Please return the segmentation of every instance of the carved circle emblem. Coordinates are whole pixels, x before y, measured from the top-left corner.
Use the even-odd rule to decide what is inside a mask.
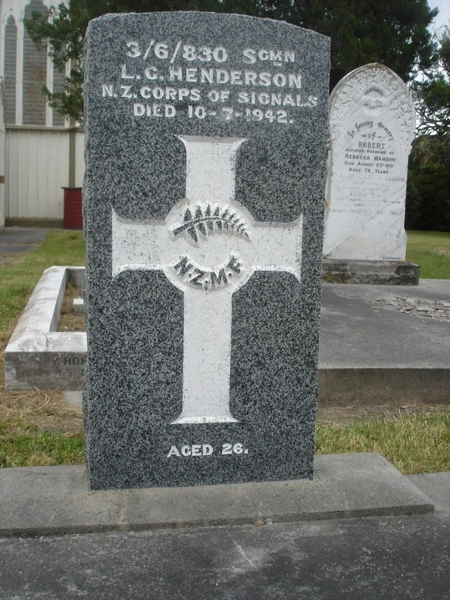
[[[210,291],[226,288],[234,288],[244,282],[246,271],[241,255],[242,245],[250,242],[249,227],[249,219],[244,218],[245,209],[239,205],[214,203],[195,203],[185,198],[169,213],[166,223],[169,234],[175,242],[184,240],[185,247],[171,266],[172,276],[177,279],[179,285],[201,290]]]
[[[380,86],[375,84],[372,84],[365,89],[360,99],[360,103],[365,113],[372,117],[379,117],[389,106],[389,100],[388,95],[384,89]]]

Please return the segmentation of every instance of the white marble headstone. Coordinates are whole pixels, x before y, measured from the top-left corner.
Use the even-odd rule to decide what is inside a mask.
[[[326,219],[323,257],[330,259],[351,260],[404,260],[406,251],[406,234],[404,228],[406,185],[408,157],[414,135],[415,115],[413,103],[407,87],[393,71],[380,64],[370,64],[351,71],[336,87],[330,97],[330,148],[326,200]]]

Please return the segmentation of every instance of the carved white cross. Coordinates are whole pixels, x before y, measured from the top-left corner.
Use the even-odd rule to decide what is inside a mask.
[[[230,413],[230,373],[232,294],[247,281],[256,270],[291,272],[300,282],[301,272],[302,216],[290,223],[276,223],[256,222],[246,208],[234,200],[236,153],[245,139],[230,138],[180,137],[185,146],[187,163],[186,198],[173,207],[164,221],[151,221],[139,222],[122,219],[112,210],[112,271],[113,277],[126,270],[162,270],[173,284],[184,292],[184,345],[182,413],[173,423],[195,423],[236,422]]]

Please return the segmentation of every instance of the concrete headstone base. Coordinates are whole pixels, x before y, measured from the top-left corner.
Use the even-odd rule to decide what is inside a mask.
[[[420,276],[420,266],[413,263],[402,261],[363,261],[351,260],[323,259],[323,281],[327,283],[335,283],[385,285],[418,285]]]
[[[95,491],[89,491],[85,466],[14,468],[0,470],[0,535],[32,535],[74,533],[115,530],[138,530],[173,527],[290,522],[356,517],[429,513],[434,511],[433,502],[411,482],[380,455],[370,453],[316,456],[313,481],[299,480],[171,488]]]

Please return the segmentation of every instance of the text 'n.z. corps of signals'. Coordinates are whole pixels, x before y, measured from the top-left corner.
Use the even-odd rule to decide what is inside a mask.
[[[289,125],[295,123],[296,109],[316,107],[318,102],[316,95],[306,93],[302,88],[302,72],[296,69],[296,54],[294,50],[243,48],[239,60],[243,66],[239,68],[229,68],[230,54],[224,46],[196,46],[179,41],[172,44],[152,39],[143,45],[136,41],[129,41],[124,50],[124,59],[120,73],[120,84],[103,82],[101,91],[103,98],[123,98],[129,100],[135,117],[172,118],[182,113],[189,119],[215,119],[224,122],[238,120]]]

